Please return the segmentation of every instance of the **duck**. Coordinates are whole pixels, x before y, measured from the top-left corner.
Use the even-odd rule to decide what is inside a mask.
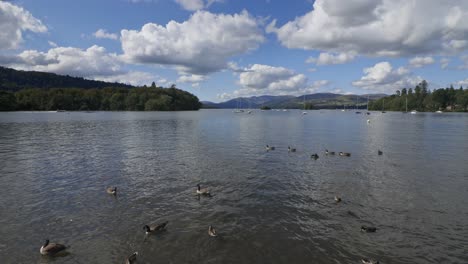
[[[165,230],[166,226],[168,223],[168,221],[166,221],[164,222],[152,225],[146,225],[142,228],[147,231],[146,232],[147,235],[153,233],[155,233],[159,231]]]
[[[202,189],[200,185],[201,184],[197,184],[197,188],[196,193],[202,195],[211,196],[210,192],[209,192],[208,188],[204,188]]]
[[[339,197],[337,196],[334,197],[335,202],[339,203],[340,202],[343,200]]]
[[[351,153],[343,152],[339,152],[339,155],[342,156],[347,156],[347,157],[351,156]]]
[[[267,151],[271,150],[275,150],[275,147],[273,146],[266,145],[266,149]]]
[[[116,195],[117,189],[117,187],[108,187],[106,190],[107,193],[109,194]]]
[[[214,237],[218,236],[217,235],[216,229],[211,225],[210,225],[208,229],[208,232],[209,236]]]
[[[361,258],[361,262],[364,264],[379,264],[379,261],[374,260],[370,259],[363,258],[362,260]]]
[[[327,148],[326,150],[325,148],[325,154],[328,155],[335,155],[335,152],[331,151],[330,153]]]
[[[380,150],[378,150],[378,155],[382,155],[384,153]]]
[[[291,148],[289,145],[288,147],[288,152],[296,152],[296,148]]]
[[[374,232],[376,232],[377,228],[375,227],[361,226],[361,231],[369,233]]]
[[[125,264],[130,264],[135,263],[137,255],[138,255],[138,252],[135,252],[129,256],[125,259]]]
[[[319,158],[319,156],[316,152],[315,154],[313,154],[312,153],[311,158],[315,159],[315,160]]]
[[[40,254],[43,255],[53,255],[64,250],[69,247],[62,244],[54,243],[50,243],[49,239],[46,239],[44,244],[41,246],[40,250]]]

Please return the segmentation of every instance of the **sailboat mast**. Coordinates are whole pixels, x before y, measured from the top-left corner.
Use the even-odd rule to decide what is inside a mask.
[[[368,102],[369,104],[369,94],[367,97],[367,111],[369,111]]]
[[[407,95],[406,93],[406,105],[405,103],[406,107],[406,113],[407,111],[407,102],[408,104]]]
[[[305,102],[305,96],[306,96],[304,93],[303,99],[304,111],[306,109]]]

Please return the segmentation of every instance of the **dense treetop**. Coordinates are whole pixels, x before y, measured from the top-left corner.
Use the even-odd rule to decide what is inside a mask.
[[[369,109],[372,110],[406,111],[406,104],[408,111],[414,110],[421,111],[435,111],[439,110],[448,111],[468,111],[468,89],[463,89],[463,87],[456,89],[452,86],[447,88],[436,89],[432,91],[428,89],[428,83],[424,80],[413,88],[397,90],[395,94],[369,103]]]

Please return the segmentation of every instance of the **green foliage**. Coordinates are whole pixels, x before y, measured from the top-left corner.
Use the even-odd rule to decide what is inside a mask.
[[[14,94],[10,92],[0,91],[0,111],[12,111],[16,109],[16,99]]]
[[[306,102],[308,103],[305,103],[304,107],[306,110],[310,110],[314,109],[314,107],[312,103]]]
[[[468,111],[468,90],[461,87],[458,89],[454,89],[454,87],[436,89],[433,92],[429,91],[427,82],[424,80],[413,89],[411,88],[407,89],[405,88],[393,95],[385,97],[369,103],[369,109],[373,110],[406,111],[406,100],[408,107],[408,111],[414,110],[421,111],[438,111],[436,110],[464,111]]]
[[[71,111],[82,110],[102,110],[123,111],[127,110],[136,111],[141,111],[145,110],[150,111],[197,110],[201,107],[201,104],[196,96],[176,88],[131,88],[133,89],[121,88],[89,89],[67,88],[55,88],[51,89],[28,89],[20,90],[15,93],[10,92],[0,91],[0,111],[17,110],[66,110]]]

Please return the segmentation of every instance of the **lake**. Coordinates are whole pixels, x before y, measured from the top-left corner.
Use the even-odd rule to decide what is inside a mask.
[[[203,110],[195,112],[59,112],[22,112],[0,113],[0,263],[122,263],[127,255],[139,251],[138,263],[358,263],[361,258],[377,259],[382,263],[468,263],[468,115],[461,113],[419,113],[415,115],[389,112],[385,114],[373,112],[370,116],[332,110],[310,111],[304,116],[301,111],[255,111],[251,114],[236,114],[229,110]],[[42,257],[38,252],[45,238],[71,246],[67,254],[54,257]],[[144,224],[169,220],[166,232],[146,237],[143,228]],[[210,188],[213,197],[195,196],[196,184]],[[324,156],[325,150],[351,152],[351,157]],[[359,231],[362,225],[378,227],[376,233],[366,233]],[[215,238],[208,236],[208,225],[214,225],[220,235]],[[117,197],[105,193],[108,186],[118,186]],[[288,154],[287,145],[297,148],[297,152]],[[274,151],[265,151],[266,144],[277,147]],[[342,198],[342,203],[334,203],[335,194]],[[309,158],[314,152],[320,156],[317,160]]]

